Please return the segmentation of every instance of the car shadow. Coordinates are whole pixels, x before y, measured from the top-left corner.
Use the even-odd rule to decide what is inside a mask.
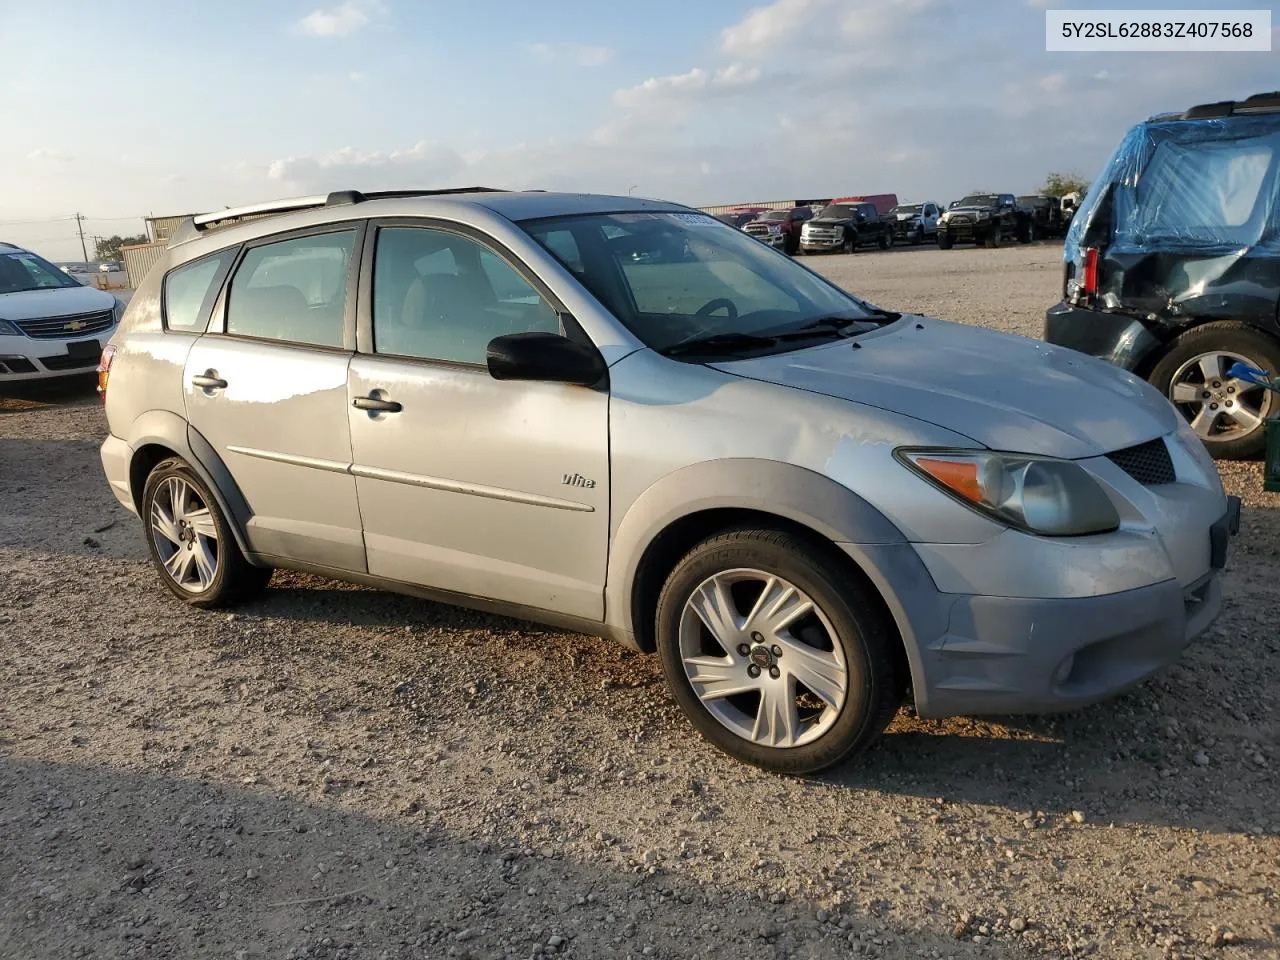
[[[1,940],[5,955],[39,958],[94,956],[382,957],[387,958],[528,956],[558,948],[580,958],[651,954],[662,957],[735,956],[750,960],[789,956],[814,959],[850,956],[850,938],[873,934],[912,945],[911,955],[1025,958],[1026,950],[996,941],[980,946],[935,933],[896,928],[848,904],[816,918],[814,901],[804,896],[778,903],[727,882],[701,884],[680,865],[650,872],[610,849],[586,859],[587,846],[563,840],[531,850],[516,817],[478,836],[459,810],[430,810],[398,797],[380,816],[355,811],[338,796],[311,800],[300,788],[279,783],[251,788],[142,770],[0,754],[0,788],[7,799],[0,834],[6,869],[0,873],[0,895],[8,909]],[[357,790],[367,801],[385,787],[373,769]]]

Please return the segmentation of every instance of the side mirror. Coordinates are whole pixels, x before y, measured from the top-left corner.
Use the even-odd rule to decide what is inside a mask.
[[[606,375],[607,368],[602,358],[594,349],[557,334],[544,332],[525,332],[499,336],[490,341],[487,350],[487,364],[490,375],[496,380],[519,380],[555,382],[591,387]]]

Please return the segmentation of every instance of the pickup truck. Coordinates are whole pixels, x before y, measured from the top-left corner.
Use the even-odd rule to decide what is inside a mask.
[[[1026,234],[1027,212],[1020,209],[1012,192],[995,194],[973,194],[953,203],[939,220],[937,227],[937,244],[942,249],[949,249],[956,243],[968,243],[997,247],[1005,240],[1023,239]]]
[[[894,228],[895,241],[904,242],[917,245],[927,238],[936,237],[938,219],[941,213],[940,205],[931,201],[921,203],[896,205],[888,212]]]
[[[1032,242],[1038,239],[1060,237],[1065,236],[1066,228],[1059,199],[1051,196],[1035,195],[1026,195],[1017,197],[1018,207],[1027,215],[1023,235],[1019,238],[1026,242]]]
[[[875,245],[882,249],[891,248],[894,238],[893,221],[881,216],[874,203],[869,201],[851,202],[842,199],[833,202],[822,209],[816,217],[804,224],[800,237],[800,250],[807,254],[838,251],[850,254],[861,246]]]
[[[813,216],[811,208],[804,206],[798,206],[790,209],[767,210],[754,219],[744,224],[741,229],[754,238],[794,256],[801,245],[802,226]]]

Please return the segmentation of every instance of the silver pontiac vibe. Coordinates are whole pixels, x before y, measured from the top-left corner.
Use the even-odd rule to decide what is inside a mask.
[[[1101,361],[1026,339],[874,308],[734,228],[680,205],[619,197],[475,190],[328,195],[195,217],[135,294],[99,368],[110,430],[101,458],[115,496],[140,516],[159,576],[173,594],[195,607],[225,606],[260,592],[275,567],[307,571],[608,636],[660,657],[672,694],[705,737],[733,756],[778,772],[808,773],[845,760],[874,740],[910,691],[920,715],[1068,710],[1114,695],[1169,663],[1220,611],[1219,572],[1239,513],[1197,437],[1152,386]]]

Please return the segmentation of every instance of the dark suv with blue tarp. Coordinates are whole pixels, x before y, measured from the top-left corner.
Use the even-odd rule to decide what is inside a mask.
[[[1180,409],[1216,458],[1256,457],[1264,445],[1263,420],[1278,413],[1279,397],[1228,373],[1236,361],[1280,373],[1280,91],[1235,101],[1201,105],[1181,113],[1156,116],[1130,130],[1080,205],[1066,239],[1062,301],[1047,311],[1044,339],[1109,360],[1150,380]]]

